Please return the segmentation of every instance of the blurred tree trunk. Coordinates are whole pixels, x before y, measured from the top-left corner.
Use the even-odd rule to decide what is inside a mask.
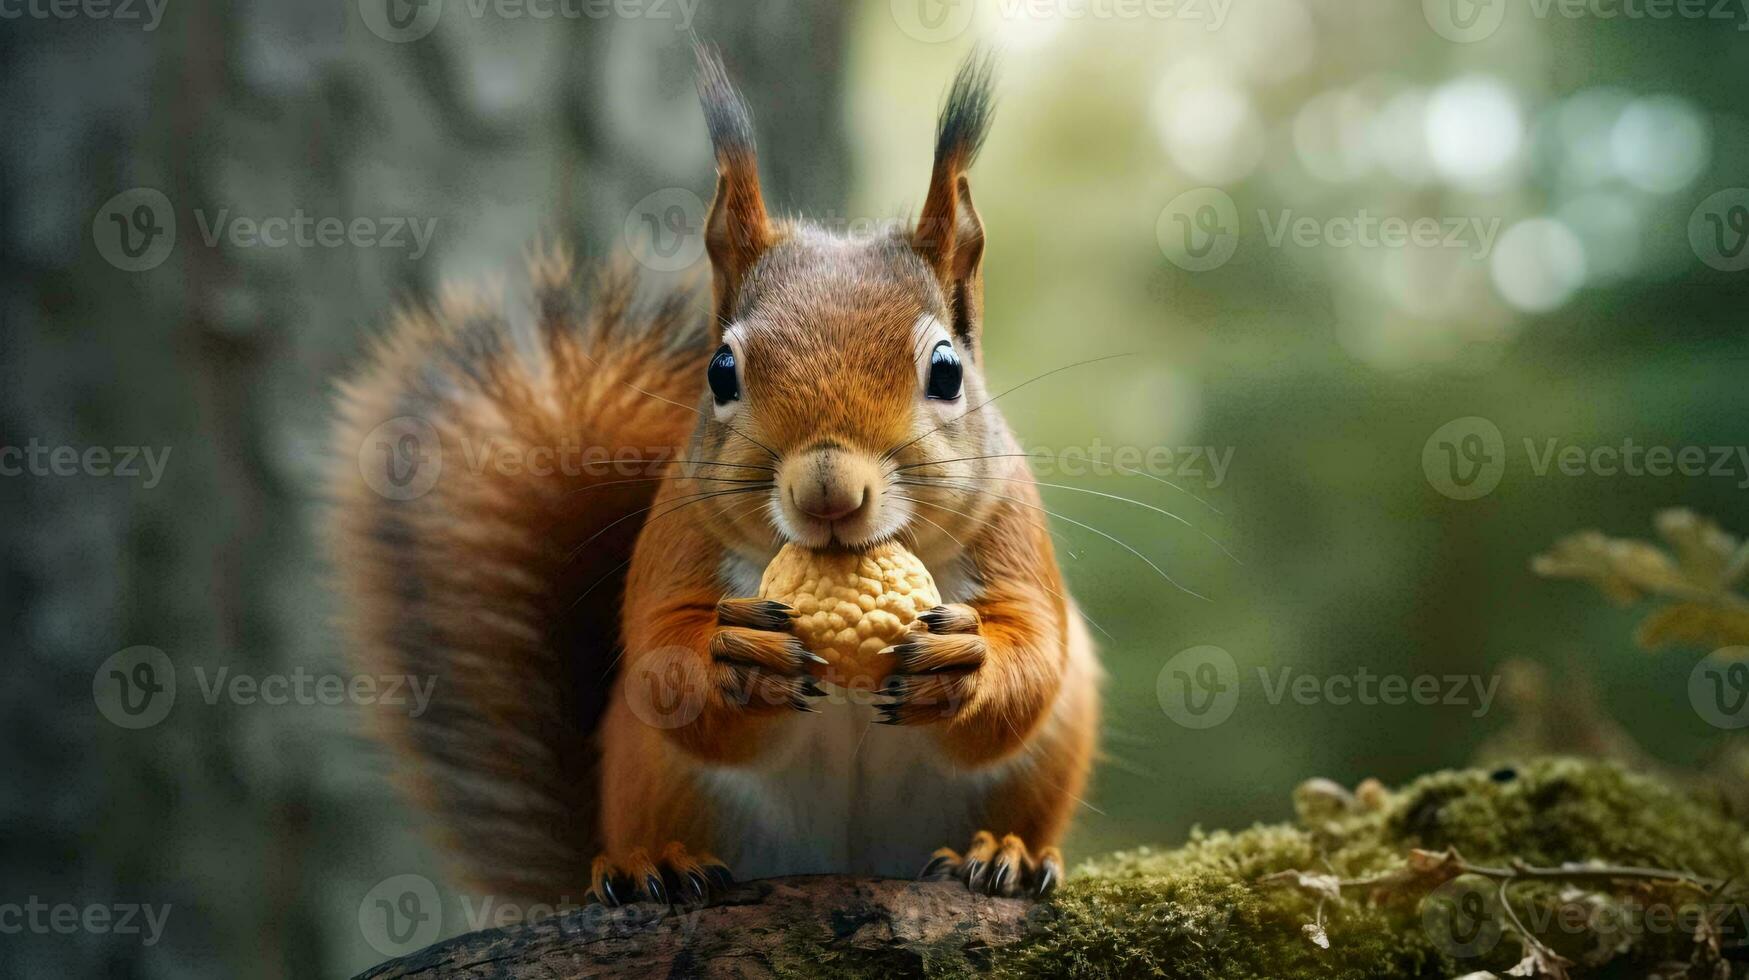
[[[672,187],[708,200],[713,172],[692,90],[688,27],[719,44],[754,107],[773,207],[842,212],[846,181],[839,95],[846,12],[838,3],[703,4],[690,25],[671,19],[506,18],[451,0],[428,36],[393,44],[368,30],[356,4],[219,0],[166,6],[155,30],[113,21],[12,20],[0,36],[0,113],[0,446],[149,447],[170,453],[161,483],[117,476],[0,476],[0,611],[8,682],[0,687],[0,875],[10,899],[172,905],[162,942],[147,948],[136,935],[28,936],[0,945],[0,975],[331,976],[383,959],[359,934],[358,901],[376,880],[400,873],[438,874],[345,706],[244,704],[206,693],[218,676],[342,672],[315,530],[331,386],[394,304],[451,278],[514,277],[522,250],[538,235],[570,237],[589,256],[619,251],[635,202]],[[435,221],[428,253],[390,247],[254,246],[206,239],[219,220],[306,216]],[[174,708],[162,723],[136,732],[109,723],[93,703],[93,675],[110,654],[140,644],[162,648],[177,668]],[[94,240],[106,201],[135,186],[162,190],[174,211],[176,244],[162,265],[131,273],[106,260]]]

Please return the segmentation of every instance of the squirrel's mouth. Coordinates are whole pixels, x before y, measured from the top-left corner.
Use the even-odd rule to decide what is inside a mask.
[[[894,529],[882,528],[881,507],[865,507],[841,516],[823,517],[802,512],[791,505],[786,504],[779,507],[779,529],[784,538],[799,545],[817,550],[833,549],[860,550],[891,536]]]

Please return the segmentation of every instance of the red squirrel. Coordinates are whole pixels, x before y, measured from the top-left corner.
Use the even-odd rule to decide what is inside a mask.
[[[735,879],[826,872],[957,879],[982,894],[1047,895],[1065,874],[1059,846],[1089,774],[1098,726],[1100,674],[1092,644],[1061,577],[1036,486],[983,377],[982,226],[966,179],[993,117],[991,60],[975,55],[959,69],[940,111],[928,188],[917,224],[856,237],[769,215],[761,191],[750,114],[713,49],[699,47],[699,89],[718,174],[703,232],[711,270],[710,309],[685,289],[648,299],[628,272],[610,267],[586,291],[566,250],[540,249],[529,259],[533,323],[514,326],[499,304],[451,290],[436,307],[403,310],[342,393],[335,445],[366,451],[333,467],[330,527],[349,647],[364,670],[435,677],[433,704],[419,717],[384,712],[373,719],[471,887],[530,900],[707,901]],[[901,540],[932,572],[943,600],[890,649],[892,675],[868,698],[821,686],[780,602],[754,598],[762,570],[782,545],[856,549]],[[430,437],[442,472],[423,493],[376,493],[369,478],[370,438],[398,418]],[[616,465],[554,465],[555,447],[588,446]],[[651,704],[685,706],[651,720]]]

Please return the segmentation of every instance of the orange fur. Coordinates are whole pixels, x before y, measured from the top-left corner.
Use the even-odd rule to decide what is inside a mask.
[[[973,841],[965,856],[943,849],[930,864],[1007,895],[1024,884],[1045,891],[1062,875],[1058,844],[1086,783],[1098,724],[1098,667],[1058,568],[1036,489],[980,373],[982,228],[965,177],[990,118],[987,63],[962,69],[943,113],[925,211],[916,229],[858,241],[765,216],[747,115],[714,54],[702,52],[700,85],[719,165],[718,190],[707,225],[716,318],[688,317],[686,293],[639,313],[629,278],[609,274],[589,302],[572,287],[569,257],[557,251],[533,259],[537,336],[519,339],[492,303],[454,296],[436,311],[403,313],[342,400],[331,529],[352,644],[365,670],[436,676],[436,699],[427,718],[381,715],[381,734],[411,762],[409,783],[476,886],[548,901],[589,892],[609,901],[701,888],[719,853],[765,872],[888,870],[914,859],[883,847],[878,831],[890,814],[902,839],[920,868],[932,848]],[[827,522],[830,546],[899,538],[956,591],[891,649],[895,669],[881,705],[836,704],[833,723],[807,713],[825,696],[779,610],[740,601],[796,524],[795,482],[846,479],[865,521]],[[419,416],[439,435],[444,473],[423,497],[398,501],[373,492],[355,453],[385,419]],[[522,460],[567,440],[659,458],[645,483],[618,473],[541,473],[473,463],[488,440]],[[875,777],[867,801],[853,797],[863,748],[942,781],[931,810]],[[963,391],[951,399],[925,395],[931,349],[963,356]],[[739,393],[723,402],[703,385],[713,346],[733,340]],[[844,466],[786,466],[810,455],[835,454]],[[845,721],[864,725],[854,749],[837,743]],[[874,832],[831,825],[869,817]]]

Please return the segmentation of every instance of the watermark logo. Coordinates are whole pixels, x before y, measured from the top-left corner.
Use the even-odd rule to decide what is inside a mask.
[[[407,43],[425,37],[435,28],[442,14],[444,0],[359,0],[360,15],[368,29],[379,38],[392,43]]]
[[[1699,716],[1717,728],[1732,730],[1749,727],[1749,647],[1738,646],[1719,649],[1697,663],[1690,676],[1688,688],[1691,703]]]
[[[1224,265],[1237,250],[1240,226],[1236,204],[1228,194],[1214,187],[1203,187],[1181,193],[1170,201],[1157,218],[1155,231],[1158,244],[1169,261],[1183,269],[1194,272],[1208,271]]]
[[[1473,260],[1487,259],[1498,236],[1502,219],[1471,216],[1406,216],[1374,214],[1366,210],[1320,218],[1283,209],[1272,212],[1260,208],[1255,215],[1265,243],[1269,248],[1401,250],[1462,250]],[[1231,197],[1218,189],[1204,187],[1179,195],[1162,210],[1156,225],[1156,238],[1168,260],[1189,271],[1208,271],[1224,265],[1236,251],[1241,235],[1240,215]]]
[[[1156,696],[1163,712],[1180,726],[1191,729],[1208,729],[1224,723],[1236,708],[1240,693],[1238,667],[1232,656],[1220,647],[1204,645],[1177,652],[1161,669],[1156,680]]]
[[[1531,477],[1551,477],[1702,477],[1730,479],[1737,489],[1749,489],[1749,445],[1677,446],[1638,443],[1630,436],[1618,443],[1584,445],[1552,437],[1522,439],[1522,447]],[[1444,495],[1457,500],[1472,500],[1489,494],[1499,484],[1509,457],[1498,427],[1485,418],[1468,417],[1450,421],[1434,432],[1423,446],[1422,463],[1427,482]]]
[[[138,187],[116,194],[99,208],[92,225],[93,239],[100,254],[113,266],[127,272],[148,271],[163,263],[172,251],[176,238],[176,222],[174,210],[168,197],[154,188]]]
[[[1423,15],[1432,29],[1443,38],[1458,43],[1471,43],[1483,40],[1493,35],[1504,21],[1507,0],[1422,0]]]
[[[1027,446],[1029,466],[1035,476],[1043,478],[1130,475],[1138,475],[1194,481],[1215,490],[1222,486],[1236,450],[1233,446],[1163,446],[1109,445],[1097,438],[1083,446]]]
[[[1429,484],[1440,493],[1454,500],[1473,500],[1491,493],[1503,477],[1506,456],[1503,436],[1497,425],[1482,417],[1465,417],[1448,422],[1435,431],[1423,445],[1422,467]]]
[[[450,0],[450,9],[477,21],[490,17],[501,20],[566,21],[620,19],[673,20],[678,31],[689,31],[701,0]],[[372,33],[390,43],[409,43],[423,38],[432,32],[444,12],[446,0],[358,0],[361,19]]]
[[[670,187],[653,192],[638,201],[627,215],[623,229],[624,244],[637,262],[655,271],[672,272],[692,267],[705,255],[705,244],[703,231],[706,214],[704,202],[693,192],[684,188]]]
[[[201,243],[208,248],[254,249],[311,248],[340,248],[404,250],[412,262],[424,257],[436,235],[437,219],[406,216],[313,216],[299,208],[286,215],[250,216],[234,215],[229,207],[212,212],[197,207],[193,212]],[[153,188],[135,188],[112,197],[98,211],[91,232],[99,253],[116,268],[129,272],[147,271],[161,265],[175,247],[177,220],[171,200]]]
[[[318,673],[299,666],[289,672],[258,675],[233,671],[228,665],[210,671],[202,664],[192,670],[201,701],[212,707],[222,700],[241,706],[312,706],[377,705],[404,710],[411,718],[419,718],[431,705],[436,686],[436,676]],[[118,652],[106,659],[92,675],[92,695],[100,714],[119,727],[132,730],[147,729],[165,720],[176,702],[178,671],[162,649],[138,645]]]
[[[0,477],[30,476],[35,477],[88,477],[132,479],[144,477],[143,488],[154,489],[163,478],[172,447],[128,446],[92,446],[48,445],[33,437],[23,446],[0,446]]]
[[[390,419],[373,428],[360,445],[357,457],[361,477],[374,492],[389,500],[405,501],[421,498],[434,488],[443,471],[444,459],[441,439],[434,426],[422,418],[408,415]]]
[[[1299,671],[1288,665],[1274,670],[1260,665],[1255,668],[1257,683],[1267,704],[1278,707],[1288,701],[1301,706],[1369,707],[1418,705],[1468,708],[1472,718],[1487,714],[1502,682],[1499,675],[1433,674],[1406,675],[1374,672],[1363,665],[1352,671],[1324,674]],[[1181,727],[1205,730],[1222,724],[1233,715],[1244,690],[1234,658],[1220,647],[1197,646],[1178,653],[1163,666],[1156,679],[1156,695],[1163,712]]]
[[[92,677],[93,699],[100,713],[112,723],[124,729],[136,730],[154,727],[168,716],[176,700],[176,669],[162,649],[149,646],[133,646],[114,653],[102,663]]]
[[[172,909],[168,904],[113,903],[101,904],[49,903],[34,895],[21,902],[0,902],[0,935],[17,935],[23,933],[39,935],[89,935],[138,936],[141,946],[152,947],[159,942]]]
[[[705,668],[696,652],[682,647],[667,647],[651,651],[632,662],[622,683],[627,705],[638,719],[653,728],[669,730],[685,727],[695,721],[704,710],[709,687]]]
[[[1431,941],[1442,953],[1455,959],[1484,956],[1493,950],[1501,938],[1502,929],[1497,889],[1485,880],[1471,876],[1453,879],[1433,891],[1423,899],[1422,916],[1423,929]]]
[[[357,918],[361,933],[370,946],[384,956],[400,956],[430,945],[438,939],[442,926],[441,903],[436,885],[424,876],[410,873],[390,877],[373,886],[360,901]]]
[[[1705,198],[1691,214],[1688,226],[1688,240],[1695,254],[1705,264],[1720,271],[1735,272],[1749,268],[1749,188],[1734,187],[1719,191]]]
[[[1352,248],[1398,250],[1410,248],[1465,250],[1475,261],[1487,258],[1498,235],[1502,219],[1471,216],[1421,216],[1413,218],[1391,215],[1375,215],[1363,208],[1353,215],[1334,216],[1323,220],[1284,209],[1272,216],[1261,209],[1257,214],[1268,248],[1281,248],[1287,245],[1303,248],[1326,247],[1336,249]]]
[[[943,43],[960,37],[970,25],[975,12],[973,0],[890,0],[890,14],[901,31],[913,39],[926,43]]]
[[[417,261],[425,255],[435,235],[437,223],[436,217],[421,219],[407,216],[359,216],[346,219],[336,216],[312,216],[299,207],[289,215],[272,215],[264,217],[233,216],[229,208],[222,208],[210,216],[206,210],[197,208],[194,213],[203,243],[211,249],[223,245],[237,249],[270,248],[340,248],[406,250],[410,261]]]
[[[0,0],[0,21],[24,19],[43,20],[94,20],[130,24],[142,23],[141,30],[146,33],[155,30],[161,22],[168,0]]]

